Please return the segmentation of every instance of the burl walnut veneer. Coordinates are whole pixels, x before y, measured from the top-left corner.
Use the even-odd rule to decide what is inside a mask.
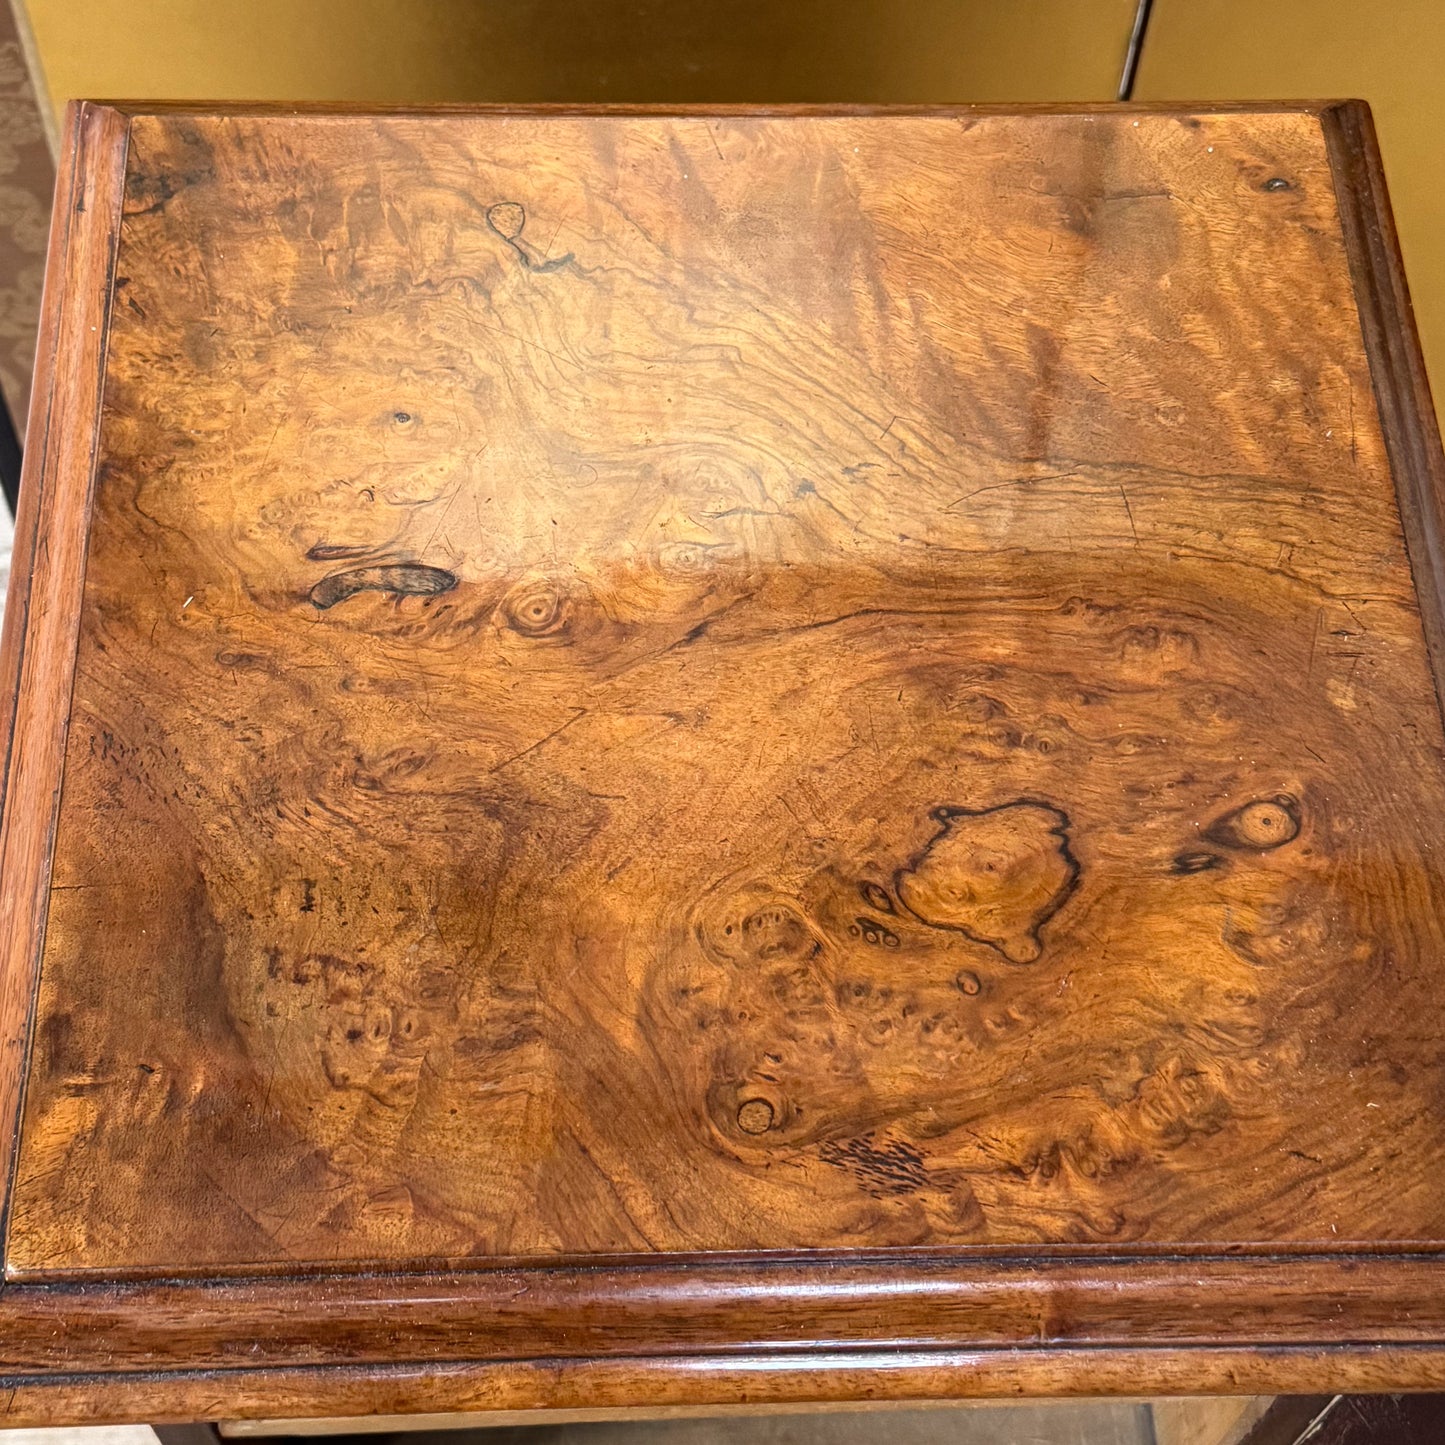
[[[937,1397],[1019,1392],[1304,1391],[1445,1386],[1445,778],[1435,679],[1442,650],[1442,464],[1366,110],[1352,104],[1181,109],[850,111],[473,110],[380,114],[81,105],[70,113],[4,657],[6,768],[0,881],[6,1228],[0,1311],[0,1414],[9,1422]]]

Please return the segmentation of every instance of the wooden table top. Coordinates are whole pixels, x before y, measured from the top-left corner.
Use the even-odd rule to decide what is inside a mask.
[[[1366,111],[1357,104],[1156,111],[477,111],[377,114],[84,105],[71,112],[3,666],[8,744],[0,874],[7,1214],[0,1361],[11,1421],[1086,1392],[1362,1389],[1445,1384],[1445,771],[1433,665],[1441,662],[1441,460]]]

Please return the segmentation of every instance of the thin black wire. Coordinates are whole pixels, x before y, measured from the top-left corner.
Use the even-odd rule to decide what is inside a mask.
[[[1152,8],[1152,0],[1139,0],[1120,79],[1117,97],[1119,101],[1129,101],[1132,97],[1140,58]]]
[[[21,464],[21,448],[8,406],[0,398],[0,484],[13,519],[17,511]]]

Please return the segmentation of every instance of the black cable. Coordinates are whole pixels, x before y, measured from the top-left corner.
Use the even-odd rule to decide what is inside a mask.
[[[1119,83],[1117,100],[1128,102],[1132,97],[1137,71],[1152,8],[1152,0],[1139,0]]]
[[[7,405],[0,399],[0,483],[10,510],[12,518],[17,514],[22,455],[20,443]]]

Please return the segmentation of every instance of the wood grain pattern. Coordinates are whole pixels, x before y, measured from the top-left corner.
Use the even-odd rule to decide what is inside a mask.
[[[889,163],[894,121],[135,121],[72,742],[11,1261],[16,1270],[946,1243],[1434,1239],[1443,1223],[1428,1160],[1435,1078],[1404,1039],[1437,985],[1439,728],[1354,313],[1328,168],[1314,118],[908,121],[908,171]],[[1322,1029],[1363,1040],[1310,1052]]]
[[[86,1415],[270,1414],[742,1399],[801,1400],[1051,1390],[1406,1388],[1440,1380],[1439,1049],[1441,730],[1414,578],[1439,538],[1438,451],[1408,369],[1408,320],[1360,114],[1226,108],[1217,112],[297,115],[160,111],[131,114],[101,419],[89,544],[60,814],[0,1307],[0,1357],[17,1419]],[[16,932],[12,963],[41,942],[34,919]],[[24,729],[55,766],[54,731]]]

